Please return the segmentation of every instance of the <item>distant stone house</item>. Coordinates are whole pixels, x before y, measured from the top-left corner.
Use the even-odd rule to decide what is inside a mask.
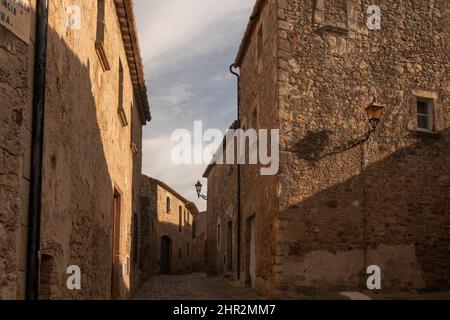
[[[206,273],[207,271],[207,216],[207,211],[203,212],[199,212],[198,215],[194,215],[194,220],[192,225],[193,243],[193,262],[192,271],[196,273]]]
[[[2,102],[0,144],[0,299],[122,299],[131,296],[139,285],[139,229],[142,126],[151,119],[133,11],[133,3],[129,0],[101,1],[83,1],[74,6],[72,1],[65,0],[48,2],[31,0],[29,14],[17,30],[0,25],[0,98]],[[78,266],[81,272],[81,290],[70,290],[67,285],[69,266]],[[45,61],[45,65],[35,63],[35,56]],[[6,1],[16,6],[27,2]],[[30,27],[29,34],[23,38],[23,31]],[[21,15],[28,11],[23,8],[17,8]],[[41,119],[39,110],[45,110]],[[44,31],[48,20],[48,32]]]
[[[447,41],[450,31],[450,3],[443,1],[384,1],[381,7],[381,28],[373,28],[369,19],[375,12],[370,1],[257,0],[234,66],[240,68],[240,128],[280,129],[280,170],[276,176],[261,176],[257,166],[242,165],[237,168],[224,165],[211,165],[205,173],[208,183],[208,253],[210,273],[230,273],[244,284],[251,285],[263,294],[279,290],[314,292],[322,290],[366,289],[367,267],[374,264],[382,268],[382,290],[420,289],[437,290],[450,288],[450,147],[449,135],[450,117],[450,48]],[[365,109],[374,102],[385,105],[383,116],[375,131],[371,132]],[[240,173],[240,193],[236,184],[236,170]],[[223,247],[231,243],[231,250]]]
[[[197,251],[194,247],[195,234],[193,229],[199,214],[197,207],[191,202],[187,200],[171,187],[161,181],[143,175],[142,180],[141,196],[142,202],[141,208],[142,212],[142,234],[141,232],[142,244],[141,250],[142,262],[143,278],[147,279],[151,276],[161,274],[185,274],[193,272],[193,265]]]

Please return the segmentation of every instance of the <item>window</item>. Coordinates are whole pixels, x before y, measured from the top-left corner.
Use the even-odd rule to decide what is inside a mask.
[[[183,249],[179,248],[179,257],[181,260],[182,256],[182,250]]]
[[[433,131],[433,106],[432,101],[418,98],[417,101],[417,126],[419,130]]]
[[[120,288],[122,276],[121,275],[121,252],[120,248],[121,230],[121,211],[122,203],[121,194],[118,189],[114,189],[112,230],[113,230],[112,236],[113,236],[112,240],[113,245],[112,254],[112,273],[111,296],[113,300],[117,299],[120,295]]]
[[[182,232],[182,208],[180,205],[179,210],[179,232]]]
[[[104,18],[105,20],[105,0],[98,0],[97,3],[97,26],[96,41],[100,43],[104,43],[105,29],[105,23]]]
[[[220,247],[221,243],[221,225],[220,218],[218,218],[217,223],[217,228],[216,233],[217,231],[216,237],[217,243],[217,247]]]
[[[258,110],[256,107],[253,111],[252,116],[252,127],[253,129],[257,129],[258,127]]]
[[[314,17],[313,19],[315,24],[330,31],[345,31],[348,26],[349,14],[348,14],[351,10],[350,3],[346,0],[336,0],[332,2],[323,0],[316,0],[314,4],[313,13],[314,11]]]
[[[97,21],[96,40],[95,47],[102,67],[104,71],[110,71],[110,66],[104,49],[105,33],[105,0],[97,0]]]
[[[187,215],[187,225],[190,226],[190,213],[188,210]]]
[[[131,139],[130,143],[130,147],[133,155],[138,155],[139,153],[139,149],[137,143],[135,143],[136,134],[134,129],[133,131],[133,125],[131,125],[130,128],[130,139]],[[132,118],[134,113],[134,108],[133,101],[130,105],[131,115]]]
[[[122,63],[120,59],[119,60],[119,73],[118,94],[118,112],[120,120],[121,120],[122,126],[128,126],[128,122],[126,116],[124,108],[124,103],[123,99],[124,93],[124,72]]]
[[[166,200],[166,213],[169,214],[170,214],[171,208],[171,202],[170,197],[167,197]]]
[[[262,70],[262,61],[263,43],[263,26],[261,25],[258,32],[257,39],[256,57],[257,67],[258,74],[260,74]]]

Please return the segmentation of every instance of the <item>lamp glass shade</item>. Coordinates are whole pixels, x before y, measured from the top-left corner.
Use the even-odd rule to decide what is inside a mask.
[[[366,107],[367,116],[369,121],[377,121],[381,120],[385,106],[381,104],[373,103],[367,109]]]
[[[200,182],[199,180],[195,186],[196,190],[198,194],[201,192],[203,186]]]

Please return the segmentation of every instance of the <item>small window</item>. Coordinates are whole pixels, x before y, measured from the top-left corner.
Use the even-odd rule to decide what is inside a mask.
[[[258,127],[258,111],[256,107],[253,111],[252,116],[252,127],[253,129],[257,129]]]
[[[96,40],[97,42],[102,43],[104,42],[105,34],[105,0],[98,0],[97,3],[97,21]]]
[[[95,45],[98,56],[102,67],[104,71],[110,71],[110,66],[104,49],[105,35],[105,0],[97,0],[97,21],[96,40]]]
[[[128,122],[126,116],[124,108],[124,72],[122,63],[120,59],[119,60],[119,73],[118,94],[118,112],[120,120],[121,120],[122,126],[128,126]]]
[[[169,214],[170,214],[171,208],[171,202],[170,197],[167,197],[166,200],[166,213]]]
[[[182,256],[182,250],[183,249],[179,248],[179,257],[181,260]]]
[[[179,232],[182,232],[182,208],[180,205],[179,210]]]
[[[258,74],[260,74],[262,70],[262,63],[263,43],[263,39],[264,41],[263,34],[263,26],[261,25],[259,29],[257,37],[256,52],[256,58],[257,68]]]
[[[431,101],[423,99],[417,99],[417,125],[419,130],[433,131],[433,105]]]
[[[217,223],[217,230],[216,228],[217,235],[216,233],[217,246],[220,247],[221,245],[221,225],[220,218],[218,218]]]

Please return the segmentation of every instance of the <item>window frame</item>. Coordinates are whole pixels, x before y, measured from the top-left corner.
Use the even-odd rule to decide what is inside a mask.
[[[123,127],[127,127],[128,126],[128,122],[125,111],[124,106],[124,86],[125,78],[124,67],[122,63],[122,61],[119,57],[119,65],[118,86],[118,113],[121,123]]]
[[[106,13],[106,0],[97,0],[97,27],[96,33],[95,48],[102,68],[105,72],[111,69],[105,50],[105,43],[106,25],[105,21]]]
[[[417,130],[421,131],[430,132],[434,132],[434,103],[432,100],[420,97],[416,97],[416,108]],[[422,103],[426,105],[427,112],[426,114],[420,113],[419,112],[419,103]],[[419,118],[421,117],[426,118],[427,122],[427,128],[420,126],[420,123]]]
[[[171,200],[169,196],[167,196],[166,199],[166,214],[170,215],[171,213]]]
[[[221,245],[221,221],[219,217],[217,221],[216,234],[216,244],[218,249],[220,249]]]
[[[182,217],[183,219],[183,211],[182,206],[179,206],[179,230],[180,234],[182,231],[183,223],[182,219],[183,221]]]
[[[262,68],[263,64],[262,61],[264,49],[264,33],[263,24],[261,23],[258,28],[256,40],[256,61],[257,73],[259,76],[262,72]]]

